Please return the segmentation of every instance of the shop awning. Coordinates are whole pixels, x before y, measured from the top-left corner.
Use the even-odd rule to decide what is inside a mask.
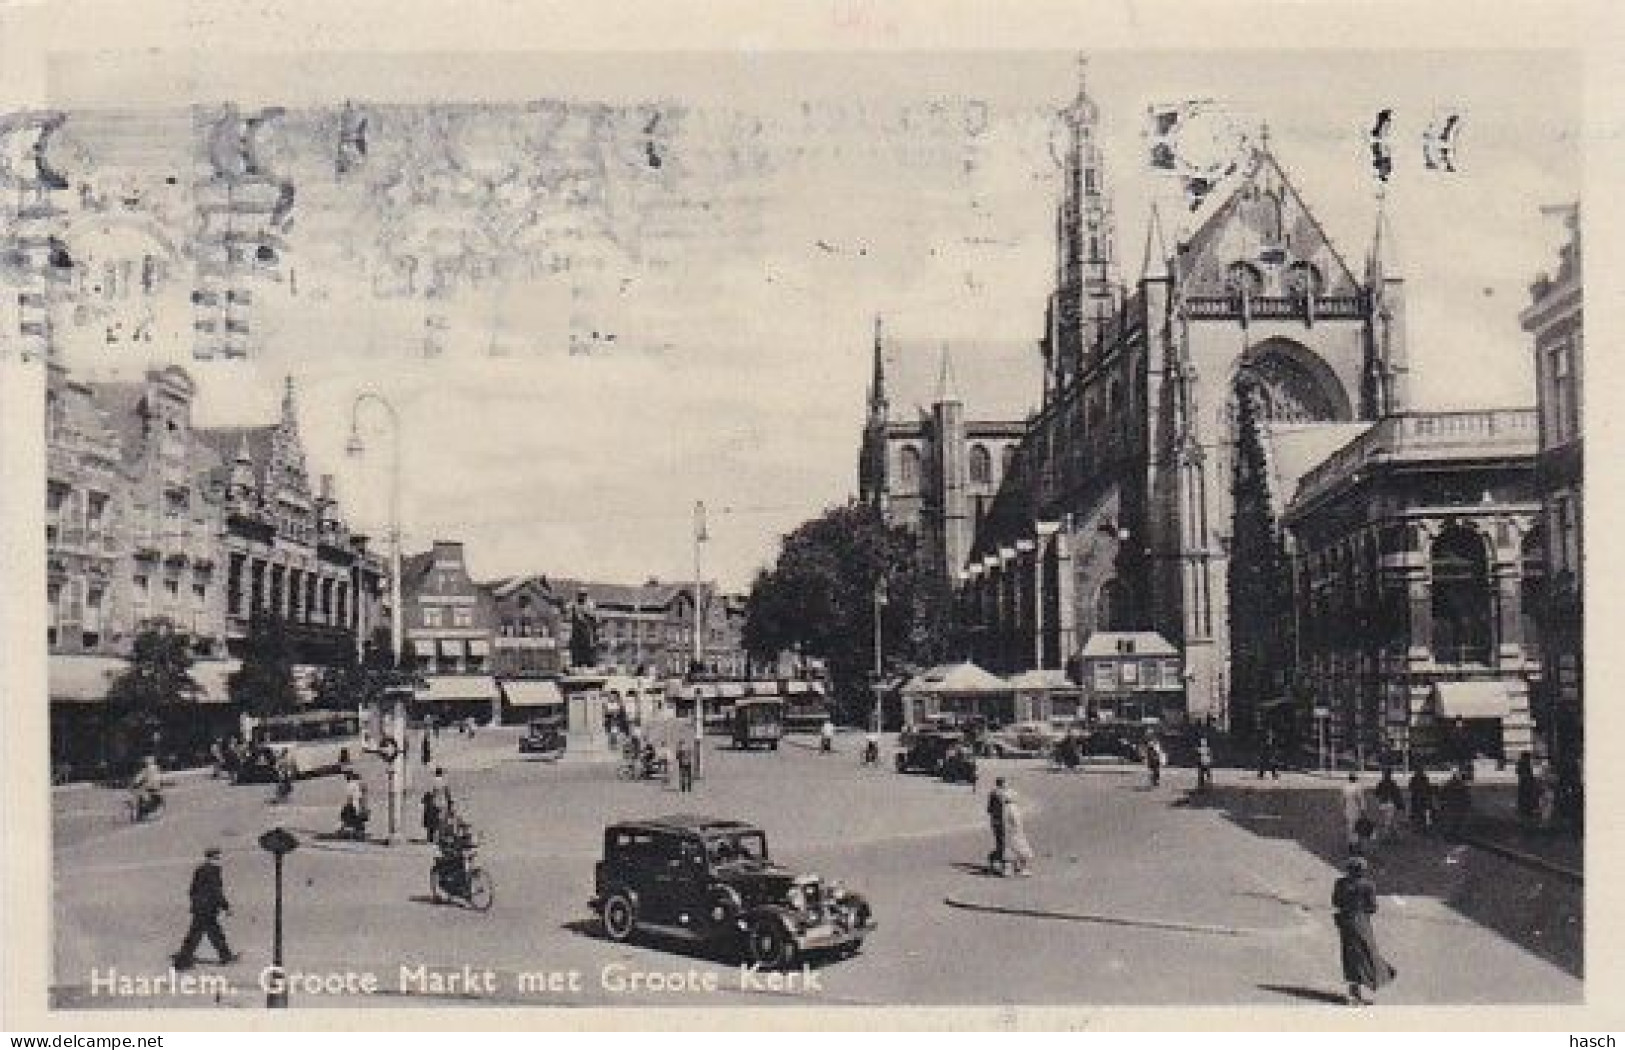
[[[749,682],[749,694],[756,695],[769,696],[778,695],[779,691],[778,683],[775,681],[770,682],[756,681]]]
[[[1506,683],[1499,681],[1461,681],[1457,682],[1438,682],[1433,685],[1435,712],[1438,717],[1448,719],[1504,719],[1511,711],[1511,702]]]
[[[112,657],[52,655],[48,667],[48,692],[51,703],[90,704],[102,703],[113,680],[127,664],[124,660]]]
[[[436,644],[438,655],[449,658],[461,658],[464,654],[464,645],[461,640],[453,639],[439,639]]]
[[[230,704],[229,676],[239,668],[240,662],[236,660],[214,660],[195,662],[190,672],[194,680],[201,688],[198,698],[198,703],[211,704]],[[295,679],[296,692],[303,703],[311,703],[314,697],[313,683],[307,678],[303,681],[296,674]]]
[[[469,656],[484,657],[489,654],[490,644],[487,639],[470,639],[466,642]]]
[[[483,675],[433,675],[427,677],[427,690],[420,694],[422,698],[432,702],[489,702],[497,697],[497,687],[495,677]]]
[[[717,688],[719,697],[728,698],[740,698],[746,696],[746,686],[742,683],[720,683]]]
[[[511,707],[522,707],[562,706],[565,701],[555,682],[548,680],[509,680],[501,683],[501,689]]]
[[[802,694],[811,692],[811,683],[805,680],[790,680],[786,682],[785,692],[788,694]]]
[[[79,704],[100,704],[105,702],[107,692],[113,681],[127,666],[127,661],[116,657],[55,655],[50,658],[48,669],[48,695],[52,703]],[[195,701],[200,704],[226,704],[230,702],[228,685],[229,675],[238,668],[240,662],[233,660],[205,660],[196,662],[190,668],[190,675],[200,688]]]

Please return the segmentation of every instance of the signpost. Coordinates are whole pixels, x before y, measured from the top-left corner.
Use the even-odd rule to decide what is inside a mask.
[[[286,985],[286,981],[282,979],[283,949],[283,859],[299,845],[299,839],[280,826],[263,833],[258,839],[259,845],[274,856],[274,901],[272,967],[278,977],[267,994],[267,1008],[288,1008]]]

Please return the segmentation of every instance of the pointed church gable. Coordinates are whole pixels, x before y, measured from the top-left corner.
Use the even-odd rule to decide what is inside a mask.
[[[1298,297],[1305,281],[1313,282],[1320,296],[1357,296],[1358,282],[1272,154],[1260,150],[1248,174],[1237,182],[1228,197],[1211,211],[1187,243],[1179,262],[1188,295],[1206,298],[1230,298],[1243,283],[1254,296]]]

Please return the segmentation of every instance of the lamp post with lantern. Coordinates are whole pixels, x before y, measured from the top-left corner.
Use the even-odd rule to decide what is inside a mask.
[[[391,651],[394,665],[399,671],[404,649],[403,611],[401,592],[401,432],[399,414],[387,399],[373,391],[364,391],[355,397],[352,407],[351,432],[345,450],[351,457],[359,457],[367,451],[360,432],[360,413],[364,404],[373,404],[382,409],[389,420],[391,433],[391,460],[389,516],[391,632]],[[384,734],[396,745],[384,759],[388,773],[388,840],[392,845],[400,840],[400,827],[408,765],[404,753],[406,715],[404,703],[397,694],[393,710],[389,712],[389,728]]]

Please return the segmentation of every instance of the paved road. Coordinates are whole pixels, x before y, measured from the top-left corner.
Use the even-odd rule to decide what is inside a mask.
[[[686,798],[665,785],[619,781],[613,763],[574,760],[552,765],[518,759],[509,736],[489,732],[472,741],[443,736],[440,754],[457,795],[487,838],[483,856],[497,884],[497,904],[484,915],[428,901],[429,846],[326,841],[342,794],[336,779],[302,782],[291,806],[268,806],[266,789],[195,780],[176,785],[163,822],[137,827],[117,820],[118,794],[78,788],[56,793],[54,996],[63,1006],[201,1005],[257,1009],[264,1001],[255,981],[269,959],[270,861],[253,842],[264,828],[283,822],[306,840],[288,862],[288,965],[306,972],[376,974],[381,988],[371,995],[295,994],[294,1005],[497,1003],[504,1005],[897,1004],[1238,1004],[1293,1006],[1326,1002],[1340,992],[1336,944],[1327,906],[1334,869],[1315,827],[1322,806],[1327,829],[1335,829],[1336,800],[1323,783],[1289,778],[1257,790],[1245,780],[1188,805],[1188,773],[1176,769],[1162,788],[1149,791],[1139,770],[1115,765],[1057,774],[1030,760],[990,763],[1027,798],[1037,863],[1031,880],[992,879],[979,869],[988,845],[981,792],[858,765],[853,739],[835,756],[821,756],[799,739],[777,753],[711,752],[699,791]],[[813,989],[742,988],[737,965],[655,944],[619,947],[600,939],[585,907],[604,824],[613,818],[685,811],[740,817],[763,825],[779,858],[864,889],[882,925],[857,957],[817,968]],[[1402,974],[1383,1001],[1405,1004],[1579,1002],[1578,962],[1526,950],[1527,926],[1468,906],[1482,897],[1517,912],[1525,900],[1542,916],[1580,908],[1510,861],[1412,841],[1379,858],[1379,875],[1403,891],[1383,897],[1377,931]],[[197,971],[231,983],[197,995],[133,999],[91,990],[91,975],[161,975],[185,925],[185,882],[204,844],[223,845],[233,913],[225,923],[245,961]],[[717,992],[606,988],[627,973],[715,975]],[[520,991],[519,974],[579,972],[579,991]],[[477,990],[467,995],[428,975],[460,973],[474,966]],[[370,771],[375,800],[384,783]]]

